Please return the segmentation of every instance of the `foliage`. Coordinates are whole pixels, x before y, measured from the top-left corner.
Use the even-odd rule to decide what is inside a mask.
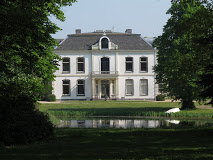
[[[52,101],[56,101],[56,96],[53,94],[51,94],[47,96],[47,101],[54,102]]]
[[[160,94],[156,96],[156,101],[165,101],[165,96],[161,94]]]
[[[62,11],[60,10],[62,6],[70,5],[76,0],[65,0],[61,1],[57,0],[47,0],[43,1],[31,0],[2,0],[0,6],[0,18],[1,16],[0,25],[0,65],[1,63],[0,72],[0,105],[1,103],[0,112],[0,124],[1,128],[0,133],[1,137],[0,141],[8,145],[19,143],[27,143],[51,137],[53,133],[53,126],[50,124],[47,116],[35,110],[36,101],[45,93],[47,82],[54,80],[53,72],[57,69],[58,56],[52,52],[54,48],[57,44],[50,34],[54,34],[59,28],[49,20],[48,16],[52,15],[63,21],[65,18]],[[31,134],[35,131],[36,134]],[[19,142],[17,140],[23,141]]]
[[[170,9],[168,10],[167,14],[171,14],[171,18],[169,19],[167,23],[164,27],[164,33],[155,40],[154,45],[158,48],[158,53],[157,57],[158,63],[154,68],[154,69],[157,74],[157,83],[162,83],[165,85],[164,92],[168,92],[171,96],[175,96],[176,98],[181,100],[182,104],[182,109],[192,109],[195,107],[193,101],[194,100],[201,100],[202,98],[199,93],[203,91],[203,86],[199,84],[201,78],[200,77],[206,73],[206,68],[212,61],[212,43],[213,19],[213,15],[212,11],[210,11],[206,1],[194,0],[174,0]],[[206,84],[207,89],[210,84]]]

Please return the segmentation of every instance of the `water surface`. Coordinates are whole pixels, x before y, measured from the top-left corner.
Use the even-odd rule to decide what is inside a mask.
[[[61,118],[59,125],[56,127],[63,128],[125,128],[123,129],[132,128],[171,128],[186,127],[184,128],[193,127],[206,127],[213,126],[213,121],[211,120],[185,120],[165,119],[129,119],[131,118],[126,119],[122,118],[118,119],[112,118],[104,118],[106,117],[100,118],[94,118],[94,119],[90,117],[90,118],[75,119],[67,120],[62,120]]]

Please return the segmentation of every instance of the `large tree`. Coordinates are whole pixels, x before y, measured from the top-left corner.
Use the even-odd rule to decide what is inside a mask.
[[[182,109],[191,109],[195,108],[193,100],[201,100],[201,94],[200,94],[203,90],[203,86],[199,84],[201,78],[206,72],[207,66],[211,63],[212,55],[212,41],[204,43],[204,40],[210,39],[209,34],[213,35],[212,34],[213,29],[212,21],[213,23],[212,13],[207,4],[209,4],[208,1],[194,0],[172,0],[172,4],[171,8],[167,12],[167,14],[171,14],[171,16],[167,23],[164,27],[164,33],[155,40],[154,44],[158,50],[157,61],[158,59],[158,64],[153,68],[157,74],[156,78],[158,83],[164,83],[164,91],[169,93],[171,96],[175,96],[176,98],[181,100],[182,104]]]
[[[59,58],[52,52],[57,42],[49,35],[56,33],[59,29],[56,25],[49,20],[49,16],[52,15],[63,22],[65,19],[63,12],[61,11],[61,7],[70,5],[76,0],[1,0],[0,5],[0,36],[1,34],[0,43],[0,121],[1,128],[0,133],[0,144],[3,143],[7,145],[22,143],[27,143],[39,140],[50,138],[53,136],[53,126],[49,120],[47,115],[45,115],[36,110],[36,103],[39,98],[45,91],[47,82],[55,79],[53,74],[57,67],[57,62]]]

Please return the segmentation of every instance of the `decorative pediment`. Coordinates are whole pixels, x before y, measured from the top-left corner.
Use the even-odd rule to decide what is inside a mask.
[[[92,45],[92,50],[102,50],[101,45],[101,43],[97,42],[96,44]],[[109,42],[109,48],[107,49],[111,50],[118,50],[118,45],[115,44],[111,42]],[[102,49],[105,50],[106,50],[106,49]]]

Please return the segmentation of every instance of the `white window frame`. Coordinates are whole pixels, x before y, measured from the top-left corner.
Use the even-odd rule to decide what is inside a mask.
[[[134,63],[133,57],[125,57],[125,72],[131,73],[134,72],[134,64],[133,61]],[[127,63],[132,63],[132,71],[127,71]],[[132,58],[132,61],[127,61],[126,58]]]
[[[83,79],[78,79],[77,82],[77,96],[85,96],[85,80]],[[80,85],[83,86],[84,92],[84,94],[79,94],[78,92],[78,88]],[[83,81],[83,84],[78,84],[79,81]]]
[[[65,79],[63,80],[62,81],[62,95],[65,96],[70,96],[71,94],[70,88],[70,80],[66,79]],[[69,94],[64,94],[64,86],[68,86],[69,88]],[[68,81],[69,83],[69,84],[64,84],[64,81]]]
[[[139,58],[140,64],[139,62],[140,66],[139,65],[140,68],[140,72],[148,72],[148,57],[141,57]],[[146,64],[146,71],[142,71],[141,64],[144,63]],[[146,58],[146,61],[142,61],[141,58]]]
[[[140,85],[139,83],[140,89],[140,96],[148,96],[149,92],[148,91],[149,86],[148,88],[149,82],[148,84],[148,79],[140,79],[140,83],[139,81]],[[143,92],[142,93],[143,89],[143,85],[144,87],[145,85],[144,86],[145,83],[142,83],[142,81],[146,81],[146,89],[147,93],[148,94],[142,94]]]
[[[77,66],[77,73],[85,73],[85,58],[83,57],[77,57],[76,61],[77,63],[76,62]],[[83,71],[79,71],[78,64],[83,64]],[[77,61],[81,58],[83,59],[83,62],[81,62]]]
[[[125,93],[126,91],[125,95],[128,96],[133,96],[134,94],[134,80],[132,79],[126,79],[125,82]],[[132,86],[132,94],[127,94],[127,86],[131,86],[130,85]],[[132,82],[132,84],[127,84],[127,80],[128,81],[131,80]]]
[[[70,68],[70,58],[68,57],[63,57],[62,60],[62,73],[70,73],[71,67]],[[69,64],[69,71],[64,71],[64,64]],[[69,61],[69,62],[64,62],[64,59],[68,59]]]

